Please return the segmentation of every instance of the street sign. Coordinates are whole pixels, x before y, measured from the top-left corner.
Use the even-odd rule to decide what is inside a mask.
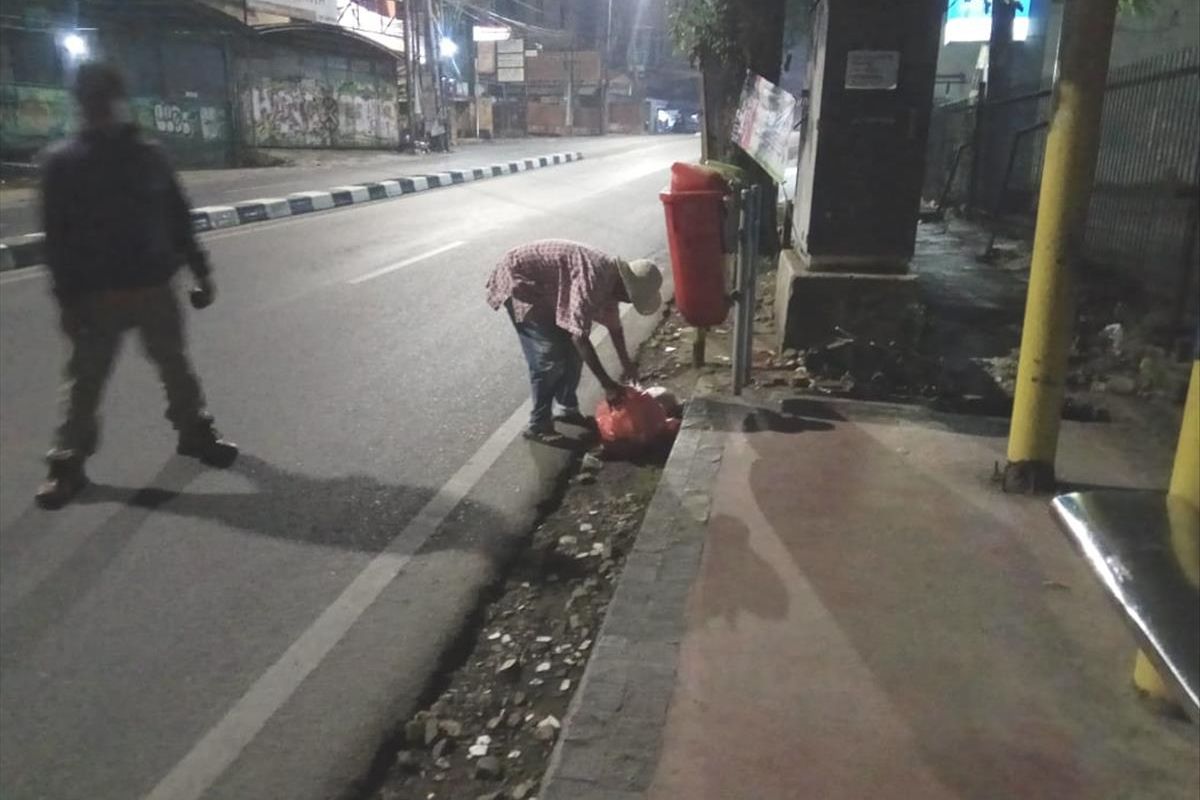
[[[511,38],[511,30],[507,27],[473,26],[473,40],[477,42],[487,42],[504,41]]]
[[[337,0],[246,0],[246,4],[249,9],[266,13],[281,15],[303,20],[332,24],[337,24],[339,15]]]

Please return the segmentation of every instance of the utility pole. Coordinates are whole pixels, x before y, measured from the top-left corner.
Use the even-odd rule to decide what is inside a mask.
[[[574,120],[574,97],[575,91],[574,87],[575,69],[576,41],[574,33],[572,33],[570,48],[568,55],[568,71],[566,91],[566,101],[565,124],[567,135],[573,134]]]
[[[1003,482],[1006,491],[1051,491],[1056,483],[1054,468],[1065,391],[1066,367],[1073,333],[1073,271],[1077,270],[1099,145],[1101,115],[1118,0],[1065,0],[1051,122],[1046,145],[1014,403]]]
[[[443,109],[442,86],[440,71],[440,44],[436,29],[436,22],[437,18],[434,11],[434,0],[426,0],[426,7],[427,23],[425,27],[426,45],[426,59],[430,66],[433,94],[433,130],[440,130],[447,135],[447,148],[449,140],[447,125],[448,120],[444,119]]]
[[[416,140],[415,122],[420,110],[419,91],[416,85],[419,60],[417,56],[417,39],[414,35],[415,31],[414,27],[413,0],[404,0],[403,7],[404,18],[403,25],[405,56],[408,140],[410,145]]]
[[[988,49],[988,62],[984,91],[977,107],[975,145],[972,157],[971,194],[970,205],[991,211],[1001,199],[1002,179],[1011,132],[1017,128],[1011,121],[1012,109],[998,109],[994,103],[1010,95],[1012,90],[1014,52],[1013,37],[1017,0],[991,0],[991,25]]]
[[[609,131],[609,61],[611,50],[613,0],[607,0],[607,12],[603,52],[601,56],[600,121],[600,135],[607,135]]]

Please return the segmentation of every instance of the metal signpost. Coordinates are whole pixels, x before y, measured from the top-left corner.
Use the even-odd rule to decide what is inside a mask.
[[[738,396],[750,381],[750,372],[753,355],[753,335],[756,288],[759,224],[761,205],[761,187],[756,185],[742,191],[740,195],[740,219],[739,240],[734,298],[736,302],[732,351],[733,393]]]

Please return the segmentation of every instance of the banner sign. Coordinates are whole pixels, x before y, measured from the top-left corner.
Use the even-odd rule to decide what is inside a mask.
[[[748,71],[734,123],[732,140],[757,162],[778,184],[784,181],[788,155],[788,142],[794,123],[796,103],[793,95],[754,73]]]

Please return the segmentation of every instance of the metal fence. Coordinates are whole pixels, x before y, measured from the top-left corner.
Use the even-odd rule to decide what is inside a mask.
[[[1200,212],[1200,49],[1186,49],[1112,70],[1105,96],[1099,156],[1087,224],[1086,255],[1090,259],[1139,274],[1139,282],[1165,292],[1195,292],[1192,280],[1200,254],[1197,244],[1197,217]],[[1020,93],[982,106],[970,100],[934,108],[927,158],[925,198],[982,212],[1034,217],[1041,176],[1046,127],[1050,116],[1051,93],[1045,90]],[[1005,159],[983,158],[976,152],[989,137],[1000,138]]]

